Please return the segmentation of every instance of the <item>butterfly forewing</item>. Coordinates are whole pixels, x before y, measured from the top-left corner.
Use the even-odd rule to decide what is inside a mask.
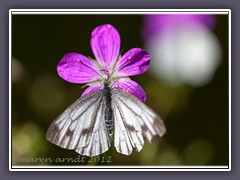
[[[55,144],[63,148],[69,149],[73,149],[83,155],[92,156],[98,155],[103,153],[108,150],[110,146],[110,142],[104,123],[104,114],[103,114],[105,106],[104,101],[102,94],[102,91],[95,91],[80,98],[76,101],[69,107],[54,121],[53,121],[48,130],[46,135],[46,139]]]
[[[159,135],[161,138],[166,131],[165,125],[159,116],[152,110],[144,104],[134,96],[123,91],[119,89],[112,89],[112,100],[114,115],[115,130],[114,143],[116,150],[120,153],[128,155],[132,153],[132,147],[136,148],[138,152],[141,150],[144,144],[143,137],[144,135],[150,143],[154,135]]]

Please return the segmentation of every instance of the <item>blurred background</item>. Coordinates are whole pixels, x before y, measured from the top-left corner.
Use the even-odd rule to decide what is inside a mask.
[[[228,15],[181,15],[174,15],[40,15],[12,15],[12,22],[12,161],[12,165],[143,165],[228,165],[229,149],[229,120],[228,101],[229,97],[228,78]],[[91,30],[102,24],[112,24],[119,31],[121,38],[121,54],[134,47],[139,47],[148,51],[152,57],[149,70],[145,73],[130,78],[139,83],[145,90],[147,95],[146,104],[157,112],[165,122],[168,132],[161,138],[155,137],[150,145],[146,140],[143,150],[139,153],[134,151],[129,157],[117,153],[113,147],[102,156],[106,161],[99,161],[95,159],[83,162],[69,162],[63,161],[41,162],[35,158],[80,158],[76,151],[66,150],[52,144],[45,139],[46,132],[51,122],[83,93],[82,85],[68,83],[59,77],[56,70],[57,65],[62,57],[68,52],[77,52],[94,58],[90,45]],[[22,160],[28,157],[28,161]],[[111,160],[107,162],[110,156]]]

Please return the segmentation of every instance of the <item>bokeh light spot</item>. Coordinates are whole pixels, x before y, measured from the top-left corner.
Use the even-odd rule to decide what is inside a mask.
[[[31,89],[31,93],[30,100],[33,105],[33,109],[34,108],[40,112],[50,112],[55,109],[59,107],[63,102],[66,94],[65,88],[63,84],[60,80],[59,78],[50,74],[43,74],[35,79],[32,85]]]
[[[214,154],[213,148],[212,147],[210,143],[204,140],[198,139],[200,140],[195,140],[190,143],[186,148],[183,153],[183,159],[186,165],[206,165],[210,163],[212,158]]]
[[[181,160],[179,156],[177,151],[175,149],[171,148],[165,148],[161,154],[160,155],[158,159],[159,165],[167,165],[165,166],[171,165],[175,165],[173,166],[179,165],[181,164]]]
[[[12,129],[13,136],[12,141],[12,160],[13,164],[20,164],[24,162],[20,161],[23,159],[21,158],[32,158],[40,154],[44,154],[45,145],[46,145],[43,140],[44,135],[43,135],[41,130],[36,124],[32,123],[29,122],[19,127],[20,126],[14,126]]]
[[[21,80],[24,74],[24,68],[20,61],[17,59],[13,57],[12,58],[12,75],[11,73],[12,77],[12,82],[16,82]]]
[[[144,165],[152,165],[156,163],[156,158],[158,151],[157,153],[158,144],[154,144],[153,142],[153,144],[145,143],[144,147],[143,148],[140,152],[139,154],[140,158],[140,163]]]

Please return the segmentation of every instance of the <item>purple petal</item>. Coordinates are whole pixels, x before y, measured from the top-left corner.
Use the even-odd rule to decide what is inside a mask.
[[[86,89],[85,90],[82,94],[81,96],[83,96],[89,93],[94,91],[103,89],[103,85],[92,85],[90,86]]]
[[[120,76],[129,76],[141,74],[147,70],[149,66],[150,62],[150,58],[151,58],[150,54],[146,52],[146,51],[139,48],[132,48],[121,57],[117,64],[117,68],[116,73]]]
[[[94,63],[94,62],[90,60],[86,57],[83,55],[76,53],[69,53],[65,55],[64,55],[57,67],[57,70],[60,77],[69,82],[74,83],[88,83],[96,80],[99,79],[99,71],[97,67]]]
[[[114,63],[117,59],[119,54],[120,46],[120,36],[118,32],[113,26],[109,24],[105,24],[97,27],[93,30],[91,40],[91,46],[96,59],[100,64],[102,67],[109,70],[111,63]]]
[[[116,82],[114,83],[113,87],[115,88],[122,89],[124,91],[129,93],[133,95],[143,102],[147,101],[146,100],[146,94],[143,88],[136,83],[136,82],[126,78],[121,78]]]

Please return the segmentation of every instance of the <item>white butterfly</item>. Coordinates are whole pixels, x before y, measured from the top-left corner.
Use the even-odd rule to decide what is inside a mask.
[[[110,148],[112,141],[114,141],[114,146],[117,152],[127,155],[131,154],[134,147],[138,152],[143,148],[144,142],[144,136],[150,143],[154,135],[163,136],[166,131],[165,125],[158,115],[134,96],[122,90],[114,88],[112,89],[108,86],[108,82],[104,82],[104,90],[98,90],[85,95],[77,100],[60,115],[50,126],[47,132],[46,137],[47,140],[63,148],[73,150],[82,155],[90,156],[90,157],[99,155],[105,152]]]

